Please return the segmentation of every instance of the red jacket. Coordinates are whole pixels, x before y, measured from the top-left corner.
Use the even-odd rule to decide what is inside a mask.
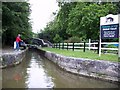
[[[18,42],[22,41],[19,36],[17,36],[16,41],[17,42]]]

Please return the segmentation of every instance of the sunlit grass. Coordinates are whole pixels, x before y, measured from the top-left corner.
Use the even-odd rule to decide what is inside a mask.
[[[113,54],[115,55],[111,54],[101,54],[101,57],[98,57],[100,56],[96,53],[95,53],[92,51],[87,50],[86,52],[80,51],[64,50],[62,49],[48,48],[41,48],[44,50],[53,52],[59,54],[66,56],[72,57],[83,58],[91,59],[96,60],[105,60],[114,62],[118,62],[118,55],[116,54],[117,55]]]

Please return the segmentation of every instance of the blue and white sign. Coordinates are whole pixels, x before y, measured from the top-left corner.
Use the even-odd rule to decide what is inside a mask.
[[[118,38],[119,36],[119,18],[118,20],[119,16],[118,15],[114,15],[110,14],[104,17],[101,17],[100,19],[100,23],[101,35],[101,39],[107,39]]]

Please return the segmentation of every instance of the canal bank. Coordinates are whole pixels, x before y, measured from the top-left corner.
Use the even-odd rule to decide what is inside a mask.
[[[47,59],[41,55],[40,56],[40,52],[35,50],[30,50],[26,52],[26,55],[21,64],[14,66],[16,67],[7,68],[2,70],[2,85],[3,89],[10,88],[17,88],[15,89],[21,88],[25,89],[29,88],[32,89],[36,88],[41,90],[46,88],[48,89],[52,88],[54,89],[58,88],[62,89],[63,88],[69,89],[73,88],[74,89],[78,88],[79,89],[88,88],[93,89],[91,88],[97,89],[102,88],[102,89],[106,88],[107,89],[111,89],[113,88],[117,90],[118,89],[118,85],[114,83],[107,82],[100,80],[89,78],[84,77],[70,73],[65,70],[62,69],[57,65],[51,61]]]
[[[120,63],[116,63],[108,61],[98,60],[93,60],[81,58],[68,57],[54,53],[47,51],[43,51],[45,50],[38,49],[42,55],[56,64],[63,69],[69,72],[80,75],[93,78],[107,81],[111,82],[115,82],[120,83],[120,67],[119,65]]]
[[[0,56],[0,68],[4,68],[14,66],[21,63],[23,59],[25,56],[25,54],[28,49],[24,49],[26,50],[17,51],[11,50],[12,51],[8,50],[8,53],[6,50],[4,53],[4,49],[1,55]]]

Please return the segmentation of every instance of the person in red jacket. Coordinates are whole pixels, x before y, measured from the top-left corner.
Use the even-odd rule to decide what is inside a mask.
[[[20,36],[22,35],[18,34],[18,36],[16,38],[16,50],[19,50],[20,52],[19,43],[20,41],[24,41],[22,40],[21,40]]]

